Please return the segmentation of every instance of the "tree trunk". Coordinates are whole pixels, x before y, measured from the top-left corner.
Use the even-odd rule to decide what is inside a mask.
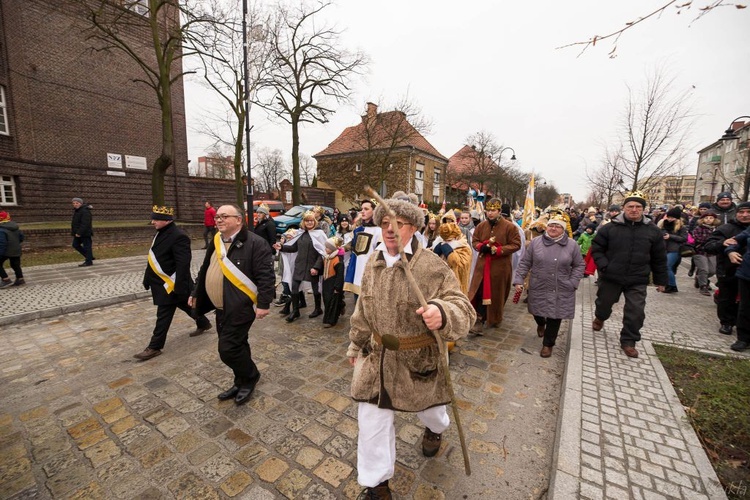
[[[241,177],[244,175],[242,161],[242,155],[244,143],[245,113],[241,112],[238,120],[236,134],[237,139],[235,144],[234,159],[235,193],[237,205],[242,208],[244,206],[245,196],[245,187]],[[248,207],[247,210],[252,211],[252,207]],[[247,181],[249,186],[250,180],[248,177]],[[242,106],[244,109],[244,104]]]
[[[301,203],[300,180],[299,144],[299,116],[291,115],[292,141],[292,174],[293,180],[292,201],[294,205],[298,205]]]

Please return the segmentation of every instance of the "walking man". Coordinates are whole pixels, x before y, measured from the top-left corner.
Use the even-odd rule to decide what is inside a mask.
[[[188,301],[193,285],[190,269],[191,259],[190,237],[174,223],[174,208],[154,206],[152,210],[151,223],[157,231],[148,254],[148,263],[145,270],[143,281],[144,288],[151,291],[153,303],[157,306],[157,319],[150,342],[146,349],[133,357],[144,362],[161,354],[176,308],[191,316],[191,312]],[[211,323],[206,317],[201,315],[196,320],[196,330],[190,333],[190,337],[197,336],[211,328]]]
[[[221,360],[234,372],[233,386],[218,395],[219,400],[233,399],[238,406],[249,400],[260,378],[260,373],[251,356],[248,333],[255,319],[262,319],[268,314],[270,304],[273,298],[275,277],[271,249],[264,239],[249,231],[243,225],[242,209],[235,205],[223,205],[217,211],[216,219],[218,232],[208,249],[198,275],[196,287],[189,301],[190,306],[196,308],[198,313],[204,314],[215,309],[218,337],[218,349]]]
[[[645,308],[649,275],[653,273],[653,281],[657,286],[657,291],[664,292],[668,282],[666,249],[662,232],[652,221],[643,215],[646,204],[645,195],[635,190],[624,199],[623,212],[598,230],[591,245],[591,254],[597,266],[599,277],[594,320],[592,326],[593,331],[600,331],[611,314],[613,305],[619,301],[620,295],[624,295],[625,301],[623,316],[623,327],[620,333],[620,342],[622,350],[628,357],[637,358],[639,354],[634,345],[641,339],[640,331],[645,319]]]
[[[206,200],[204,204],[204,230],[203,235],[204,241],[204,245],[203,249],[206,249],[212,243],[216,230],[216,224],[214,218],[216,211],[210,200]]]
[[[89,206],[84,204],[83,199],[77,197],[72,199],[72,204],[74,209],[71,226],[71,234],[73,237],[72,247],[77,251],[82,254],[85,260],[79,267],[87,267],[93,265],[94,256],[93,258],[92,240],[93,232],[91,211]]]

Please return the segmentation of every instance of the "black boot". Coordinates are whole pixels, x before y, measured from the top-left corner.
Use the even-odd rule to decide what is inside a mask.
[[[312,318],[314,318],[321,315],[323,312],[321,308],[321,294],[317,293],[314,293],[314,297],[315,307],[314,311],[307,317]]]
[[[290,300],[290,296],[285,294],[283,294],[279,297],[280,298],[272,303],[276,306],[282,306],[287,304]]]
[[[296,319],[300,317],[299,307],[300,303],[300,293],[294,294],[293,292],[291,300],[291,306],[292,310],[286,319],[287,322],[292,322]]]
[[[291,299],[292,301],[291,296],[286,296],[287,298],[286,302],[284,303],[284,307],[281,309],[279,313],[283,315],[287,315],[290,313]]]
[[[307,306],[306,300],[305,297],[305,292],[300,292],[299,295],[299,308],[306,308]]]

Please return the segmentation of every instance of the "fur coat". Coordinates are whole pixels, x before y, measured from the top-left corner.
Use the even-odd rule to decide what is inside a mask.
[[[436,342],[421,348],[393,351],[386,350],[373,340],[373,334],[391,334],[403,339],[430,333],[420,316],[414,312],[421,306],[409,285],[401,259],[388,269],[381,251],[376,251],[369,259],[362,278],[361,293],[350,321],[348,357],[358,357],[354,370],[351,389],[353,399],[378,405],[378,407],[411,412],[416,412],[451,401],[439,360],[439,351]],[[440,308],[444,319],[443,327],[436,332],[446,341],[454,341],[467,335],[476,318],[475,312],[467,298],[461,291],[453,272],[432,252],[421,247],[416,238],[412,238],[412,254],[407,254],[408,263],[426,300]]]

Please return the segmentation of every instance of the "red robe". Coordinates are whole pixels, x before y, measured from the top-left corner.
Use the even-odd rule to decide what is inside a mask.
[[[510,292],[512,281],[512,262],[511,255],[520,249],[521,241],[517,227],[512,223],[500,217],[494,227],[491,227],[489,221],[483,221],[475,229],[472,240],[472,247],[476,248],[494,236],[496,244],[501,247],[501,251],[491,257],[489,275],[491,296],[489,297],[490,303],[487,307],[487,317],[483,319],[489,324],[498,324],[502,322],[504,307]],[[473,302],[483,280],[486,258],[485,254],[479,253],[475,269],[471,281],[468,295]],[[483,293],[483,299],[486,303],[488,298]]]

